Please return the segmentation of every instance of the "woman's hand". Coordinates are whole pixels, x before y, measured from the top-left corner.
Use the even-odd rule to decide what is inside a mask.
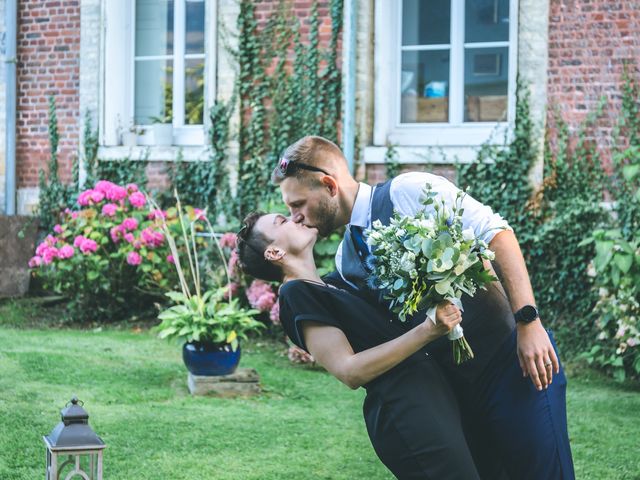
[[[428,317],[423,324],[425,327],[433,337],[438,338],[449,333],[453,328],[461,322],[462,318],[461,312],[458,307],[447,301],[445,301],[438,305],[436,311],[436,321],[435,323]]]

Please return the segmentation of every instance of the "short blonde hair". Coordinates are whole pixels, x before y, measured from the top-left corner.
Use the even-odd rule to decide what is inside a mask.
[[[309,170],[300,168],[292,169],[283,173],[281,166],[284,161],[287,165],[296,163],[324,170],[333,166],[333,158],[338,157],[344,159],[342,152],[336,144],[326,138],[318,136],[306,136],[287,147],[279,161],[277,166],[273,170],[271,179],[274,184],[279,184],[287,177],[292,176],[305,181],[314,178],[309,175]],[[320,183],[316,179],[314,183]],[[329,156],[331,160],[326,160]]]

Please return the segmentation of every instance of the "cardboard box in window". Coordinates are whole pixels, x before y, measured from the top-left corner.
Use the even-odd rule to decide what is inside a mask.
[[[428,98],[413,96],[404,96],[402,99],[402,112],[401,119],[402,123],[423,123],[448,122],[448,97],[438,98]]]
[[[505,121],[507,116],[507,96],[498,95],[492,96],[490,95],[483,96],[467,96],[467,121]]]

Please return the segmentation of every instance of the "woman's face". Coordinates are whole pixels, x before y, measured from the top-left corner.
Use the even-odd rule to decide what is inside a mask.
[[[289,254],[296,255],[313,248],[318,236],[318,230],[313,227],[308,227],[300,223],[295,223],[285,216],[280,214],[266,214],[259,218],[254,227],[266,237],[271,240],[272,244],[280,248]]]

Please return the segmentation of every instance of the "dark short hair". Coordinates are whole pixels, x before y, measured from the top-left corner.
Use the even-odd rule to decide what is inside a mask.
[[[240,269],[245,273],[253,277],[267,281],[282,281],[283,275],[281,268],[268,260],[263,256],[268,246],[273,242],[255,229],[255,225],[260,218],[267,213],[257,211],[249,214],[244,218],[242,227],[237,235],[237,249]]]
[[[286,148],[283,154],[280,158],[272,173],[271,179],[274,184],[279,185],[286,177],[294,177],[312,186],[321,186],[321,183],[316,176],[312,175],[312,171],[324,171],[320,159],[321,153],[337,155],[343,155],[338,146],[329,140],[319,136],[314,136],[310,135],[300,139]],[[279,165],[284,161],[291,166],[284,174]],[[301,168],[295,168],[295,164],[301,164],[306,167]]]

